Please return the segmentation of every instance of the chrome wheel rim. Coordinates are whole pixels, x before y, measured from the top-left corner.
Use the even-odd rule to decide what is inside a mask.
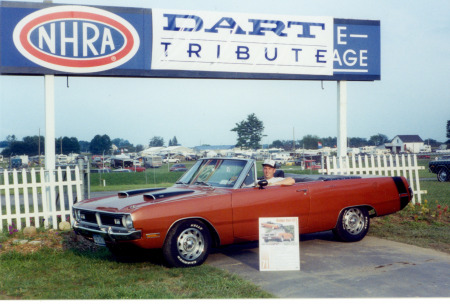
[[[446,181],[448,177],[448,174],[446,170],[441,170],[441,172],[439,172],[439,180],[442,181]]]
[[[183,231],[179,236],[177,240],[177,248],[178,252],[183,259],[190,261],[197,259],[203,252],[205,247],[204,239],[202,233],[198,229],[194,228],[188,228]]]
[[[357,235],[358,234],[364,229],[365,225],[365,219],[363,214],[360,209],[356,208],[352,208],[347,210],[346,210],[343,217],[343,226],[345,230],[349,233],[353,235]]]

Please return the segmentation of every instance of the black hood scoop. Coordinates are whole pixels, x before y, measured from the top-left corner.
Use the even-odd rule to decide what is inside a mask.
[[[179,190],[169,189],[171,190],[166,190],[158,191],[144,195],[144,200],[146,201],[150,201],[158,199],[170,197],[187,194],[192,193],[195,191],[193,190]]]
[[[145,189],[140,189],[124,191],[118,192],[118,197],[121,198],[125,198],[131,196],[138,195],[144,193],[158,191],[164,190],[167,188],[147,188]]]

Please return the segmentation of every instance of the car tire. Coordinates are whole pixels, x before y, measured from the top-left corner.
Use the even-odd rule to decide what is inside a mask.
[[[438,173],[437,176],[438,181],[443,182],[448,181],[449,179],[449,173],[447,169],[445,168],[441,168]]]
[[[349,242],[354,242],[362,240],[368,232],[370,224],[370,220],[369,215],[367,209],[360,207],[349,207],[351,208],[344,209],[339,216],[337,224],[333,231],[336,238],[342,241]]]
[[[198,220],[187,220],[178,223],[170,230],[166,238],[163,248],[163,255],[169,266],[176,267],[192,267],[201,265],[208,257],[211,245],[211,236],[208,227],[202,222]]]

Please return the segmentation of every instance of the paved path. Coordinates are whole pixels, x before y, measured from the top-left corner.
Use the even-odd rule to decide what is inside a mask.
[[[367,297],[450,297],[450,255],[432,250],[381,239],[374,237],[365,237],[361,242],[353,243],[343,243],[334,241],[331,232],[303,236],[300,245],[300,251],[301,271],[272,272],[259,272],[259,255],[257,242],[240,245],[233,245],[220,248],[211,254],[206,263],[213,266],[226,270],[254,283],[277,297],[286,298],[344,298]]]

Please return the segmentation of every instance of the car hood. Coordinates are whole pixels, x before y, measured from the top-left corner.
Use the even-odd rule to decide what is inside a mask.
[[[76,204],[74,207],[77,208],[108,212],[117,212],[130,213],[138,209],[151,205],[162,203],[167,203],[196,198],[224,194],[229,192],[230,190],[218,188],[191,186],[176,186],[168,188],[158,188],[134,190],[118,192],[118,195],[109,196],[105,197],[86,200]]]

